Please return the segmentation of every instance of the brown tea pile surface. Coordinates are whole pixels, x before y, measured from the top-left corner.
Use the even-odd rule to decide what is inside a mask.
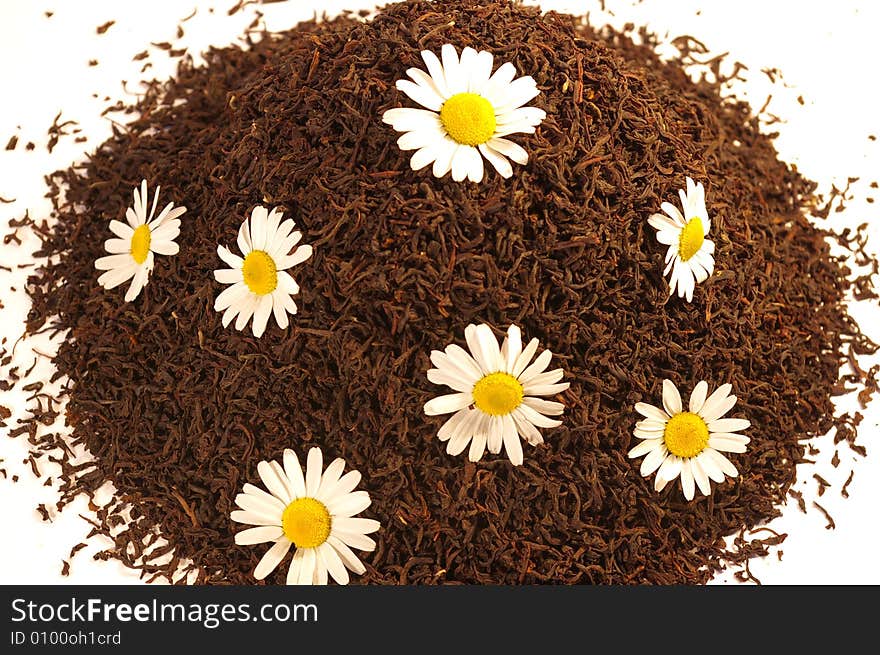
[[[71,332],[55,358],[59,375],[68,376],[70,442],[86,444],[96,461],[78,470],[65,462],[65,499],[111,480],[119,491],[114,505],[100,511],[100,533],[120,523],[115,510],[132,503],[133,516],[108,553],[151,575],[172,572],[180,558],[192,558],[201,582],[249,584],[264,547],[235,547],[232,500],[245,482],[258,482],[256,462],[314,446],[360,470],[373,502],[364,515],[381,521],[377,551],[362,556],[368,570],[356,583],[703,583],[725,559],[740,562],[763,549],[762,543],[727,553],[722,539],[777,515],[804,455],[804,439],[833,427],[831,395],[847,352],[872,349],[843,308],[847,272],[802,213],[815,206],[814,186],[781,161],[746,104],[722,100],[717,82],[691,83],[680,60],[665,63],[621,34],[595,32],[573,18],[497,2],[460,1],[393,4],[367,23],[347,17],[268,36],[249,48],[214,49],[202,69],[184,64],[175,79],[154,87],[136,108],[141,116],[97,149],[86,164],[52,176],[57,217],[40,254],[59,256],[32,278],[31,331],[51,325]],[[393,87],[424,49],[438,50],[446,42],[487,50],[536,80],[542,94],[532,103],[548,113],[537,134],[516,138],[531,155],[506,181],[492,171],[479,186],[412,171],[380,114],[389,107],[414,105]],[[523,467],[489,454],[477,465],[447,454],[435,435],[444,418],[424,416],[423,403],[445,391],[426,381],[430,350],[461,342],[470,322],[488,322],[500,333],[512,322],[553,352],[572,387],[559,398],[567,405],[563,427],[545,432],[545,445],[527,449]],[[686,504],[676,483],[658,495],[629,458],[637,400],[659,404],[661,381],[668,376],[687,394],[696,382],[733,383],[737,415],[751,420],[749,452],[732,456],[741,476]],[[233,245],[239,225],[256,204],[283,207],[316,251],[296,272],[300,311],[285,332],[271,325],[261,340],[222,326],[213,309],[217,244]],[[142,177],[163,187],[163,200],[186,206],[177,257],[160,257],[146,289],[133,304],[98,286],[94,263]],[[686,175],[706,184],[718,268],[689,304],[668,296],[660,247],[646,219],[683,186]],[[167,564],[138,559],[154,545],[157,524],[176,554]],[[63,437],[47,435],[38,447],[58,446]],[[283,582],[284,565],[267,582]]]

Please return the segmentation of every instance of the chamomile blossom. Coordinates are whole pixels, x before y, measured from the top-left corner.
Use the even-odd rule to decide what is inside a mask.
[[[426,375],[431,382],[451,387],[456,393],[436,397],[425,404],[424,410],[427,415],[453,414],[438,431],[439,440],[447,442],[447,453],[458,456],[469,444],[469,460],[479,462],[486,449],[497,455],[503,447],[513,465],[523,464],[523,453],[520,436],[533,446],[544,441],[538,428],[558,427],[563,422],[547,417],[561,415],[565,409],[563,403],[541,399],[537,396],[552,396],[569,388],[569,382],[560,383],[564,373],[562,369],[546,371],[553,354],[546,349],[532,362],[538,347],[538,339],[534,338],[523,348],[520,327],[511,324],[501,348],[489,325],[470,325],[465,329],[465,336],[470,352],[455,344],[447,346],[444,351],[432,351],[430,357],[434,367]]]
[[[668,247],[665,259],[666,264],[664,275],[671,274],[669,279],[670,295],[677,290],[678,296],[691,302],[696,284],[703,282],[713,273],[715,263],[713,255],[715,248],[714,242],[706,238],[711,226],[705,203],[705,192],[702,183],[696,184],[689,176],[686,180],[686,190],[678,190],[682,206],[681,212],[670,202],[662,202],[661,207],[665,214],[653,214],[649,219],[649,224],[657,230],[657,240]]]
[[[662,409],[646,403],[636,403],[635,410],[645,418],[637,423],[633,435],[642,441],[628,452],[630,458],[644,457],[639,472],[646,478],[656,471],[654,489],[659,492],[670,482],[680,477],[682,492],[687,500],[693,500],[696,485],[704,496],[710,494],[710,479],[721,484],[727,475],[732,478],[738,475],[737,469],[723,453],[744,453],[750,438],[737,433],[751,426],[749,420],[738,418],[722,418],[736,403],[737,397],[730,394],[732,385],[724,384],[707,397],[708,383],[702,380],[694,387],[686,411],[677,387],[669,380],[664,380],[662,390]]]
[[[291,297],[299,292],[299,285],[286,270],[307,260],[312,255],[312,247],[308,245],[297,246],[302,236],[301,232],[293,229],[296,223],[291,219],[282,220],[283,212],[275,207],[270,213],[261,205],[252,210],[250,219],[243,222],[238,233],[237,243],[243,257],[237,256],[220,244],[217,249],[218,256],[232,268],[213,271],[217,282],[232,285],[219,294],[214,303],[214,310],[223,312],[222,323],[225,328],[237,316],[235,329],[241,331],[253,316],[252,331],[254,336],[260,338],[265,330],[271,314],[281,329],[286,329],[289,323],[287,314],[296,314],[297,306]]]
[[[232,511],[230,517],[235,522],[256,526],[239,532],[235,536],[236,545],[272,544],[258,563],[254,572],[255,579],[262,580],[275,570],[292,547],[294,552],[287,574],[287,584],[327,584],[329,575],[339,584],[348,584],[349,570],[359,575],[365,573],[365,567],[352,550],[373,551],[377,543],[367,535],[380,529],[380,524],[377,520],[354,517],[371,505],[371,500],[367,491],[354,491],[362,476],[357,470],[342,475],[345,465],[344,460],[337,458],[324,470],[321,449],[314,447],[308,451],[305,474],[293,450],[286,449],[283,454],[283,466],[276,461],[260,461],[256,470],[268,492],[252,484],[245,484],[241,493],[236,496],[235,503],[240,509]]]
[[[532,133],[547,115],[542,109],[522,106],[540,94],[533,77],[525,76],[515,79],[516,70],[512,63],[504,63],[493,73],[493,54],[466,46],[459,57],[454,45],[446,44],[441,49],[442,62],[433,52],[426,50],[421,52],[427,71],[417,68],[407,69],[410,80],[400,79],[395,86],[423,108],[395,108],[385,111],[381,120],[403,134],[398,140],[398,145],[403,151],[415,150],[410,162],[412,170],[420,170],[431,163],[434,177],[441,178],[451,171],[453,180],[480,182],[484,174],[484,156],[504,178],[512,177],[513,171],[509,159],[522,165],[528,162],[528,154],[525,149],[505,137],[517,133]]]
[[[175,241],[179,234],[180,222],[179,217],[187,211],[185,207],[174,207],[174,202],[169,202],[154,219],[157,207],[160,189],[158,185],[148,214],[149,199],[147,181],[142,179],[141,187],[133,189],[133,206],[128,208],[125,215],[127,223],[111,219],[109,229],[117,237],[105,240],[104,247],[110,255],[95,260],[96,269],[106,271],[98,277],[98,283],[106,289],[112,289],[132,278],[124,299],[127,303],[133,301],[147,284],[154,265],[154,254],[174,256],[180,251]]]

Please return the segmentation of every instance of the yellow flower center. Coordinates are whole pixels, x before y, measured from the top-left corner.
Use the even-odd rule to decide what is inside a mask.
[[[330,535],[331,525],[331,516],[325,505],[316,499],[308,497],[302,497],[291,502],[285,509],[282,515],[282,526],[285,536],[298,548],[316,548],[325,542]]]
[[[476,383],[472,392],[475,406],[484,413],[495,416],[508,414],[521,404],[524,394],[523,386],[517,379],[508,373],[496,372],[485,376]]]
[[[254,250],[245,257],[242,269],[244,282],[253,293],[259,295],[269,294],[276,289],[278,282],[277,270],[274,260],[263,250]]]
[[[685,226],[682,230],[679,241],[679,256],[682,261],[687,261],[693,257],[701,248],[705,237],[702,222],[698,217],[693,217]]]
[[[668,422],[664,431],[664,439],[667,449],[674,455],[684,458],[694,457],[704,450],[708,444],[709,436],[709,430],[704,420],[697,415],[690,412],[683,412],[672,417]]]
[[[149,226],[144,224],[136,228],[131,238],[130,253],[133,259],[139,264],[143,264],[147,257],[149,252],[151,241],[151,232]]]
[[[453,140],[461,144],[475,146],[485,143],[491,139],[495,132],[496,126],[496,121],[494,109],[490,102],[480,95],[471,93],[459,93],[446,100],[440,109],[440,119],[447,133]]]

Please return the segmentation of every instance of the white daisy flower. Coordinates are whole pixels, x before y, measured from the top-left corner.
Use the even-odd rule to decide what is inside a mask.
[[[558,383],[563,376],[562,368],[545,372],[553,354],[547,349],[530,364],[538,348],[538,339],[533,339],[523,350],[520,327],[511,324],[501,348],[489,325],[467,325],[465,336],[471,354],[457,345],[448,345],[444,352],[432,351],[431,360],[436,367],[429,370],[427,376],[431,382],[448,386],[457,392],[434,398],[424,405],[426,415],[455,414],[438,430],[440,441],[447,441],[447,453],[458,456],[470,443],[469,460],[475,462],[480,460],[486,448],[493,454],[499,454],[503,445],[510,460],[515,465],[522,465],[523,453],[520,436],[533,446],[544,442],[538,427],[549,428],[560,426],[562,422],[547,417],[563,414],[564,404],[536,397],[555,395],[569,388],[569,383]]]
[[[645,418],[637,423],[633,435],[642,441],[627,454],[631,458],[645,456],[639,473],[646,478],[656,471],[655,490],[659,492],[670,482],[680,477],[683,494],[688,501],[693,499],[696,485],[704,496],[710,493],[710,479],[718,483],[724,482],[725,476],[734,477],[738,475],[737,470],[722,452],[744,453],[750,438],[736,433],[751,426],[748,420],[737,418],[722,418],[736,403],[737,397],[729,394],[733,386],[725,383],[707,398],[708,383],[700,380],[691,394],[687,411],[683,410],[682,400],[676,386],[669,380],[663,380],[663,409],[644,403],[636,403],[635,410]]]
[[[133,189],[133,206],[126,210],[127,224],[111,219],[109,226],[116,238],[107,239],[104,244],[105,250],[111,255],[97,259],[95,265],[96,269],[104,271],[97,280],[104,289],[113,289],[128,280],[133,279],[123,299],[127,302],[133,301],[149,281],[149,276],[154,266],[154,254],[175,255],[180,251],[174,240],[179,234],[181,221],[177,218],[187,211],[185,207],[176,207],[170,201],[154,219],[161,187],[157,186],[151,209],[147,214],[149,201],[147,181],[143,179],[140,189]]]
[[[465,47],[460,58],[452,45],[447,44],[441,48],[442,61],[431,51],[421,51],[428,72],[415,68],[407,69],[407,75],[413,80],[397,80],[396,87],[426,109],[396,108],[384,112],[382,120],[404,134],[397,140],[401,150],[416,150],[409,163],[414,171],[433,163],[433,176],[441,178],[451,171],[453,180],[481,182],[484,172],[484,156],[504,178],[512,177],[513,171],[509,159],[521,164],[527,163],[528,154],[522,147],[503,137],[516,133],[532,133],[547,115],[542,109],[522,106],[539,94],[535,81],[530,75],[513,80],[517,72],[511,63],[505,63],[493,73],[493,54]]]
[[[662,244],[668,245],[664,275],[671,273],[669,281],[670,295],[677,289],[679,297],[692,301],[695,284],[705,281],[713,272],[715,243],[705,238],[710,230],[710,223],[705,204],[705,192],[702,183],[696,184],[689,176],[686,180],[687,191],[679,190],[679,194],[682,205],[682,212],[669,202],[662,203],[661,208],[666,214],[653,214],[649,219],[649,224],[657,230],[657,239]]]
[[[301,232],[293,230],[295,223],[292,219],[282,220],[283,212],[276,208],[269,212],[263,206],[256,206],[252,211],[250,219],[243,222],[238,233],[237,244],[244,258],[237,256],[220,244],[217,250],[219,257],[232,268],[213,271],[215,278],[219,283],[232,285],[219,294],[214,303],[214,311],[224,311],[222,323],[225,328],[237,315],[235,330],[242,330],[253,316],[252,332],[255,337],[261,337],[272,313],[280,329],[286,329],[289,325],[287,314],[296,314],[297,306],[291,297],[299,292],[299,286],[286,270],[307,260],[313,254],[311,245],[296,246],[302,236]]]
[[[376,546],[375,540],[365,535],[379,531],[380,525],[377,520],[354,517],[371,505],[371,500],[367,491],[353,491],[362,477],[358,471],[350,471],[343,476],[344,460],[337,458],[323,471],[321,449],[314,447],[308,451],[305,475],[294,452],[287,448],[283,454],[283,467],[277,461],[261,461],[256,469],[268,491],[247,483],[234,501],[240,509],[232,511],[230,517],[235,522],[257,526],[238,532],[235,536],[236,545],[273,544],[258,563],[253,576],[261,581],[276,568],[291,548],[295,549],[287,575],[287,584],[327,584],[329,575],[339,584],[348,584],[350,571],[360,575],[366,568],[350,548],[372,552]]]

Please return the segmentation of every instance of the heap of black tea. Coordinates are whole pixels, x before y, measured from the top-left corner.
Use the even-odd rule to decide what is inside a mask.
[[[53,362],[69,381],[68,436],[34,436],[38,449],[85,444],[95,461],[76,467],[64,462],[64,501],[112,481],[119,494],[99,515],[98,533],[113,534],[112,556],[153,576],[170,575],[187,559],[200,582],[249,584],[264,549],[234,545],[233,500],[246,482],[259,484],[256,466],[292,447],[302,458],[312,445],[360,472],[373,503],[362,515],[379,520],[378,548],[362,555],[367,570],[354,583],[703,583],[722,567],[766,550],[755,542],[728,552],[724,539],[777,516],[804,456],[804,440],[834,427],[832,395],[845,356],[873,350],[844,309],[848,270],[830,255],[825,233],[804,218],[816,205],[814,185],[780,160],[746,104],[722,99],[718,80],[691,82],[680,61],[665,62],[621,34],[595,31],[574,18],[500,2],[452,1],[389,5],[368,22],[346,17],[268,35],[250,47],[212,50],[204,67],[183,64],[176,78],[154,87],[135,108],[139,116],[80,165],[52,176],[57,217],[39,255],[55,257],[31,279],[30,331],[50,326],[71,331]],[[530,155],[508,180],[489,169],[479,185],[413,170],[381,114],[392,107],[414,106],[394,85],[410,67],[423,68],[420,50],[439,52],[445,43],[487,51],[535,80],[541,94],[530,103],[547,113],[536,133],[517,137]],[[430,351],[461,342],[468,323],[488,323],[499,334],[513,323],[550,350],[571,387],[557,398],[567,406],[561,427],[543,431],[544,445],[526,446],[523,466],[489,453],[477,464],[448,454],[436,436],[443,419],[424,414],[424,402],[445,391],[426,379]],[[635,402],[659,403],[664,377],[688,392],[698,380],[734,385],[736,415],[750,420],[748,451],[732,456],[740,473],[687,503],[676,483],[657,493],[627,454],[634,444]],[[296,221],[315,254],[296,270],[299,310],[285,331],[271,323],[262,338],[224,326],[212,305],[223,286],[214,281],[218,244],[233,245],[241,223],[256,205],[280,208]],[[177,256],[159,258],[148,284],[134,303],[123,302],[124,289],[104,290],[95,268],[112,219],[121,219],[141,178],[163,187],[163,199],[185,206]],[[717,266],[689,303],[668,294],[661,247],[646,220],[683,187],[686,176],[705,183]],[[283,564],[266,581],[284,582]],[[157,549],[157,525],[168,546]]]

